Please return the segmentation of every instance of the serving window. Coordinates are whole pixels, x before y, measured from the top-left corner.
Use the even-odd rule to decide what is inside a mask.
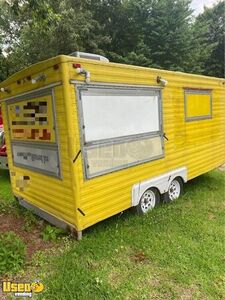
[[[161,93],[160,89],[140,87],[102,86],[78,86],[77,89],[79,97],[79,109],[82,144],[86,177],[89,178],[123,168],[163,157],[163,140],[162,125],[161,102]]]
[[[189,89],[185,89],[185,117],[186,121],[191,121],[208,119],[212,118],[212,91],[210,90],[203,90]]]
[[[46,95],[41,97],[36,97],[33,99],[26,100],[13,103],[8,105],[8,110],[10,122],[11,137],[14,140],[26,141],[55,142],[55,125],[53,120],[52,95]]]
[[[44,174],[56,177],[61,177],[59,154],[55,117],[54,100],[54,89],[47,89],[37,92],[33,91],[26,94],[17,96],[7,101],[8,120],[10,131],[10,137],[11,143],[13,164],[18,167],[32,170],[42,174]]]

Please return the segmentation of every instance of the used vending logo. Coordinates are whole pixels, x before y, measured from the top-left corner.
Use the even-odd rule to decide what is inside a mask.
[[[2,283],[2,289],[3,293],[14,293],[15,297],[28,297],[30,298],[34,295],[32,294],[37,294],[43,292],[44,288],[44,286],[40,281],[36,281],[32,283],[19,283],[7,281],[6,281]]]

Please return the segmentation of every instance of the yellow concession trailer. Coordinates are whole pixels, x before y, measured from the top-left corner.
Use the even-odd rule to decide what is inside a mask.
[[[55,225],[73,229],[81,239],[83,229],[131,207],[136,207],[138,212],[143,214],[155,207],[159,200],[172,201],[181,195],[184,183],[193,178],[218,167],[225,163],[225,79],[214,78],[182,73],[111,63],[102,57],[77,53],[76,56],[59,56],[34,65],[12,76],[0,84],[0,95],[3,112],[9,166],[13,192],[23,206],[31,209]]]

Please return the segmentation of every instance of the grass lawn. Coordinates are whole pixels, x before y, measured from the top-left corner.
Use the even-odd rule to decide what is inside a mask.
[[[9,212],[14,209],[14,205],[16,205],[10,186],[10,181],[8,171],[0,169],[0,213],[7,212]]]
[[[32,262],[24,271],[31,281],[37,278],[41,279],[45,286],[45,292],[37,297],[40,299],[56,300],[123,299],[225,299],[224,288],[224,265],[225,261],[224,244],[224,215],[225,183],[224,172],[214,171],[193,180],[186,184],[184,196],[172,204],[161,205],[144,217],[139,217],[131,211],[127,211],[94,226],[85,231],[81,243],[71,239],[62,242],[60,246],[49,252],[37,253]],[[11,210],[13,203],[8,176],[3,171],[0,175],[0,209]]]

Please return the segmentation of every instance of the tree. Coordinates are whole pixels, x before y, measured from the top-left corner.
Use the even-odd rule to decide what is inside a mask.
[[[1,47],[0,52],[0,83],[3,80],[9,75],[8,72],[7,59],[4,57],[2,49],[3,49],[3,45],[1,41],[0,42]]]
[[[95,4],[94,1],[89,2],[93,8],[94,16],[98,21],[103,29],[105,34],[108,34],[112,42],[107,45],[106,51],[107,55],[114,61],[122,62],[167,69],[187,71],[190,61],[194,59],[190,54],[192,47],[192,13],[189,0],[111,0],[103,0]]]
[[[29,65],[59,54],[69,54],[77,50],[101,54],[107,56],[111,61],[138,65],[219,76],[224,76],[224,32],[225,16],[224,1],[220,1],[216,6],[210,9],[205,9],[204,13],[195,19],[190,4],[191,0],[62,0],[8,0],[0,2],[0,58],[1,74],[0,80],[17,71]]]
[[[192,38],[191,25],[192,11],[190,8],[190,1],[182,0],[178,1],[174,0],[166,0],[150,1],[146,0],[147,12],[145,23],[144,33],[145,37],[144,41],[150,50],[151,48],[151,57],[154,63],[153,66],[159,68],[174,70],[187,71],[190,57],[189,55],[192,47]]]
[[[4,80],[4,79],[10,75],[10,66],[8,62],[8,60],[6,56],[6,52],[10,49],[11,42],[15,37],[15,32],[17,31],[17,27],[15,22],[14,21],[14,16],[12,16],[11,11],[10,4],[9,4],[4,1],[0,3],[0,81]]]
[[[22,1],[14,0],[10,4],[5,2],[2,7],[4,12],[1,17],[1,28],[3,28],[5,40],[8,54],[7,58],[11,66],[9,72],[12,73],[26,66],[59,54],[69,54],[76,50],[81,51],[98,52],[103,55],[104,53],[100,46],[109,42],[107,37],[97,34],[99,24],[94,18],[93,20],[91,11],[87,9],[85,1],[79,0],[42,0],[38,1],[32,0]],[[8,19],[8,22],[4,22],[9,11],[14,21]],[[12,38],[6,39],[7,35]],[[12,23],[14,28],[10,28]]]
[[[208,26],[207,22],[201,22],[199,25],[199,20],[197,19],[192,23],[191,30],[192,37],[191,40],[191,45],[189,53],[187,53],[187,57],[185,61],[186,67],[185,65],[185,70],[191,73],[202,74],[204,74],[205,70],[205,64],[208,59],[210,56],[213,49],[215,45],[211,43],[209,43],[206,37],[207,35],[208,30]]]
[[[204,12],[196,19],[196,25],[199,29],[207,23],[207,31],[203,34],[202,38],[206,40],[208,45],[212,45],[212,48],[207,59],[205,60],[204,65],[204,74],[212,76],[220,77],[224,77],[225,73],[225,51],[224,47],[225,39],[225,1],[221,1],[211,8],[205,8]],[[200,48],[204,51],[203,47]]]
[[[146,58],[146,47],[143,42],[142,28],[140,23],[137,22],[136,17],[136,8],[133,4],[133,1],[127,0],[102,0],[97,2],[93,0],[89,2],[88,8],[92,10],[93,14],[93,17],[97,20],[100,25],[100,30],[99,35],[104,34],[103,35],[108,37],[111,42],[105,45],[104,51],[107,57],[111,60],[117,62],[147,65],[151,64],[151,60]]]

